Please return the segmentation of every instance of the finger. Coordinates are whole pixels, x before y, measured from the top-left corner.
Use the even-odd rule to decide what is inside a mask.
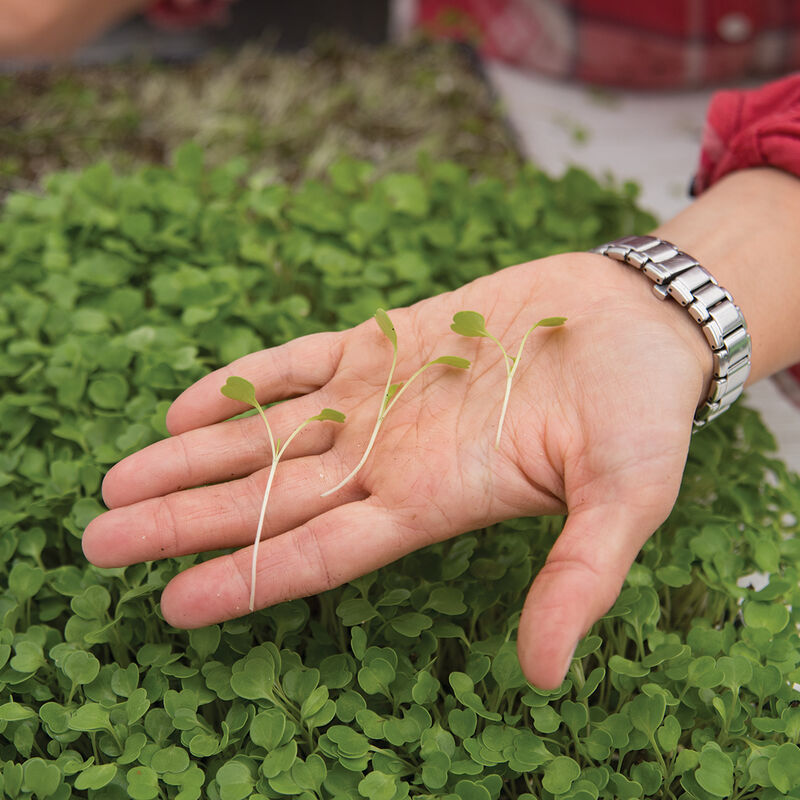
[[[226,397],[219,392],[229,376],[244,377],[254,385],[257,399],[262,405],[311,392],[325,385],[334,374],[342,354],[346,333],[338,333],[320,333],[301,337],[279,346],[247,355],[205,376],[187,389],[173,402],[167,413],[166,426],[173,435],[229,418],[250,408]]]
[[[300,526],[260,544],[256,583],[256,608],[263,608],[291,599],[322,592],[376,569],[414,550],[423,543],[421,536],[399,524],[397,516],[370,498],[338,507]],[[247,614],[249,607],[252,548],[248,547],[236,552],[195,566],[176,576],[164,590],[161,600],[162,614],[171,625],[183,628],[200,627]]]
[[[245,478],[216,485],[180,491],[113,509],[92,520],[85,530],[82,539],[83,551],[90,562],[101,567],[116,567],[168,557],[172,557],[252,543],[256,534],[269,470],[265,469]],[[322,491],[335,485],[346,473],[346,467],[332,450],[322,455],[296,459],[278,463],[265,515],[261,538],[267,538],[297,526],[345,502],[355,501],[365,495],[355,482],[348,484],[338,496],[321,497]]]
[[[106,475],[102,488],[103,498],[108,508],[114,508],[169,494],[186,488],[222,482],[249,475],[271,464],[271,449],[266,429],[259,415],[194,429],[157,442],[129,456],[114,466]],[[319,391],[286,403],[279,404],[267,410],[266,415],[274,436],[285,440],[298,425],[324,408],[327,403]],[[281,466],[290,459],[321,454],[330,448],[340,426],[329,421],[315,421],[303,429],[287,448]]]
[[[644,543],[669,513],[662,495],[657,504],[647,506],[609,500],[603,503],[582,507],[570,512],[563,530],[553,546],[544,565],[537,575],[527,596],[520,621],[518,640],[518,652],[523,671],[530,682],[543,689],[553,689],[561,685],[571,661],[576,644],[615,603],[630,567]]]

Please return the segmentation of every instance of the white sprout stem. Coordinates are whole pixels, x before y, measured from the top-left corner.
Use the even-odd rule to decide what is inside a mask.
[[[268,435],[271,449],[271,453],[274,459],[276,453],[275,443],[272,432],[263,409],[260,404],[256,403],[257,409],[265,425]]]
[[[275,452],[273,444],[273,458],[262,503],[254,545],[251,569],[251,591],[249,605],[250,612],[254,610],[256,578],[257,556],[266,511],[267,503],[274,478],[276,470],[277,464],[291,442],[312,420],[309,418],[296,428],[294,432],[288,437],[279,451]],[[272,436],[270,431],[270,438],[272,442]]]
[[[381,404],[376,422],[366,448],[362,457],[354,469],[341,481],[337,485],[321,494],[320,497],[327,497],[340,489],[356,475],[358,471],[362,468],[370,453],[375,441],[380,427],[385,415],[387,403],[387,397],[394,373],[397,360],[397,350],[395,346],[392,364],[383,394]]]
[[[262,502],[254,545],[254,549],[251,567],[251,590],[249,604],[249,610],[253,612],[254,608],[256,577],[257,554],[265,517],[266,509],[270,491],[273,482],[278,460],[280,456],[276,449],[273,435],[262,406],[256,402],[256,407],[264,423],[268,434],[272,456],[269,474],[267,484]]]
[[[521,342],[516,357],[513,361],[513,364],[509,369],[508,364],[509,356],[503,351],[507,361],[507,375],[506,388],[494,447],[498,450],[501,437],[504,420],[506,415],[512,382],[519,363],[524,346],[529,335],[538,326],[538,322],[535,325],[528,329]]]
[[[508,372],[506,383],[505,393],[495,441],[495,448],[498,449],[500,441],[508,404],[513,374],[513,367],[512,370]]]
[[[429,362],[418,369],[398,390],[382,414],[381,420],[386,417],[391,409],[402,394],[415,379],[425,370],[434,364],[434,361]]]
[[[490,333],[487,330],[486,333],[487,337],[494,341],[500,349],[503,354],[504,358],[504,362],[506,367],[507,373],[511,371],[514,362],[508,354],[500,341]]]
[[[258,525],[254,543],[254,547],[251,568],[251,590],[249,604],[249,611],[254,611],[256,579],[257,556],[266,510],[268,500],[278,461],[278,455],[273,452],[273,458],[261,507]]]
[[[278,459],[282,457],[289,445],[293,440],[314,418],[309,418],[299,425],[291,435],[285,440],[276,457]]]

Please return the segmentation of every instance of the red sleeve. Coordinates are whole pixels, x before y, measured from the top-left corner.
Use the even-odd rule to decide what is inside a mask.
[[[769,165],[800,177],[800,72],[752,90],[730,90],[718,92],[712,97],[704,130],[699,168],[693,184],[693,194],[700,194],[728,173],[739,169]]]
[[[147,18],[159,27],[178,29],[193,28],[213,24],[224,24],[227,20],[228,5],[233,0],[153,0],[146,12]]]

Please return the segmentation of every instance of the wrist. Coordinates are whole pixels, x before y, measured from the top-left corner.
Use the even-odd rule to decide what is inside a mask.
[[[620,343],[615,348],[624,351],[623,342],[636,338],[650,351],[650,365],[642,374],[642,381],[656,380],[661,367],[669,361],[671,370],[679,362],[686,393],[686,410],[698,410],[709,396],[714,369],[712,351],[699,325],[675,301],[658,301],[653,295],[651,281],[632,267],[597,253],[578,252],[552,257],[558,262],[555,271],[547,271],[547,281],[535,286],[535,295],[540,296],[546,292],[554,308],[568,317],[570,330],[585,321],[599,341],[608,333]]]
[[[800,228],[797,224],[797,210],[800,206],[800,179],[771,168],[740,170],[725,177],[674,218],[658,227],[652,234],[670,241],[693,256],[728,290],[743,313],[752,339],[752,366],[747,385],[800,361],[800,329],[796,322],[797,310],[800,306]]]
[[[593,264],[594,271],[602,270],[604,284],[610,287],[616,295],[616,299],[625,303],[627,307],[622,311],[627,315],[636,314],[662,328],[653,334],[661,344],[684,353],[690,357],[691,370],[696,376],[694,402],[695,409],[699,411],[704,405],[710,394],[715,374],[715,365],[712,349],[700,325],[676,302],[669,298],[665,300],[654,291],[656,285],[637,268],[623,261],[619,256],[615,258],[597,253],[589,253],[590,258],[600,259]],[[635,304],[636,308],[630,308],[631,304]]]
[[[689,318],[700,327],[708,344],[713,366],[712,378],[702,403],[696,410],[694,417],[694,428],[701,427],[727,410],[740,395],[750,370],[751,342],[743,315],[731,296],[695,258],[677,248],[674,244],[656,236],[629,235],[596,247],[593,251],[618,262],[626,264],[649,280],[654,297],[669,304],[674,302],[685,309]]]

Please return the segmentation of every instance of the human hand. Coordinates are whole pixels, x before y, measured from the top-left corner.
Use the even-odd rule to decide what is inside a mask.
[[[242,550],[196,565],[177,576],[164,590],[161,603],[165,620],[179,627],[193,628],[244,615],[248,610],[252,545],[267,469],[268,441],[259,417],[228,420],[245,408],[219,394],[228,376],[239,375],[254,383],[261,404],[294,397],[266,411],[272,430],[281,438],[323,407],[338,408],[348,416],[343,427],[314,422],[293,442],[277,469],[259,553],[256,608],[330,589],[428,544],[508,518],[568,512],[567,522],[528,594],[518,633],[520,662],[529,681],[544,689],[561,683],[576,641],[613,605],[637,552],[674,505],[686,458],[694,410],[703,396],[711,361],[702,334],[675,304],[657,303],[640,276],[602,256],[583,253],[558,256],[509,268],[450,292],[390,313],[400,341],[396,380],[404,380],[428,359],[447,353],[472,360],[469,372],[434,366],[413,385],[385,419],[372,454],[354,480],[329,497],[319,496],[347,475],[360,458],[375,421],[391,358],[391,347],[372,319],[345,332],[312,335],[245,357],[201,379],[176,399],[166,418],[172,437],[130,456],[110,470],[102,487],[109,511],[91,522],[83,536],[84,551],[91,562],[106,567],[241,545]],[[455,311],[480,310],[490,330],[513,352],[526,329],[544,316],[566,315],[565,327],[537,331],[529,340],[514,383],[499,449],[493,447],[506,378],[501,353],[491,342],[455,336],[448,328]]]
[[[31,2],[27,0],[4,0],[0,5],[0,59],[51,59],[66,57],[83,44],[147,5],[147,0],[49,0],[45,2]]]

